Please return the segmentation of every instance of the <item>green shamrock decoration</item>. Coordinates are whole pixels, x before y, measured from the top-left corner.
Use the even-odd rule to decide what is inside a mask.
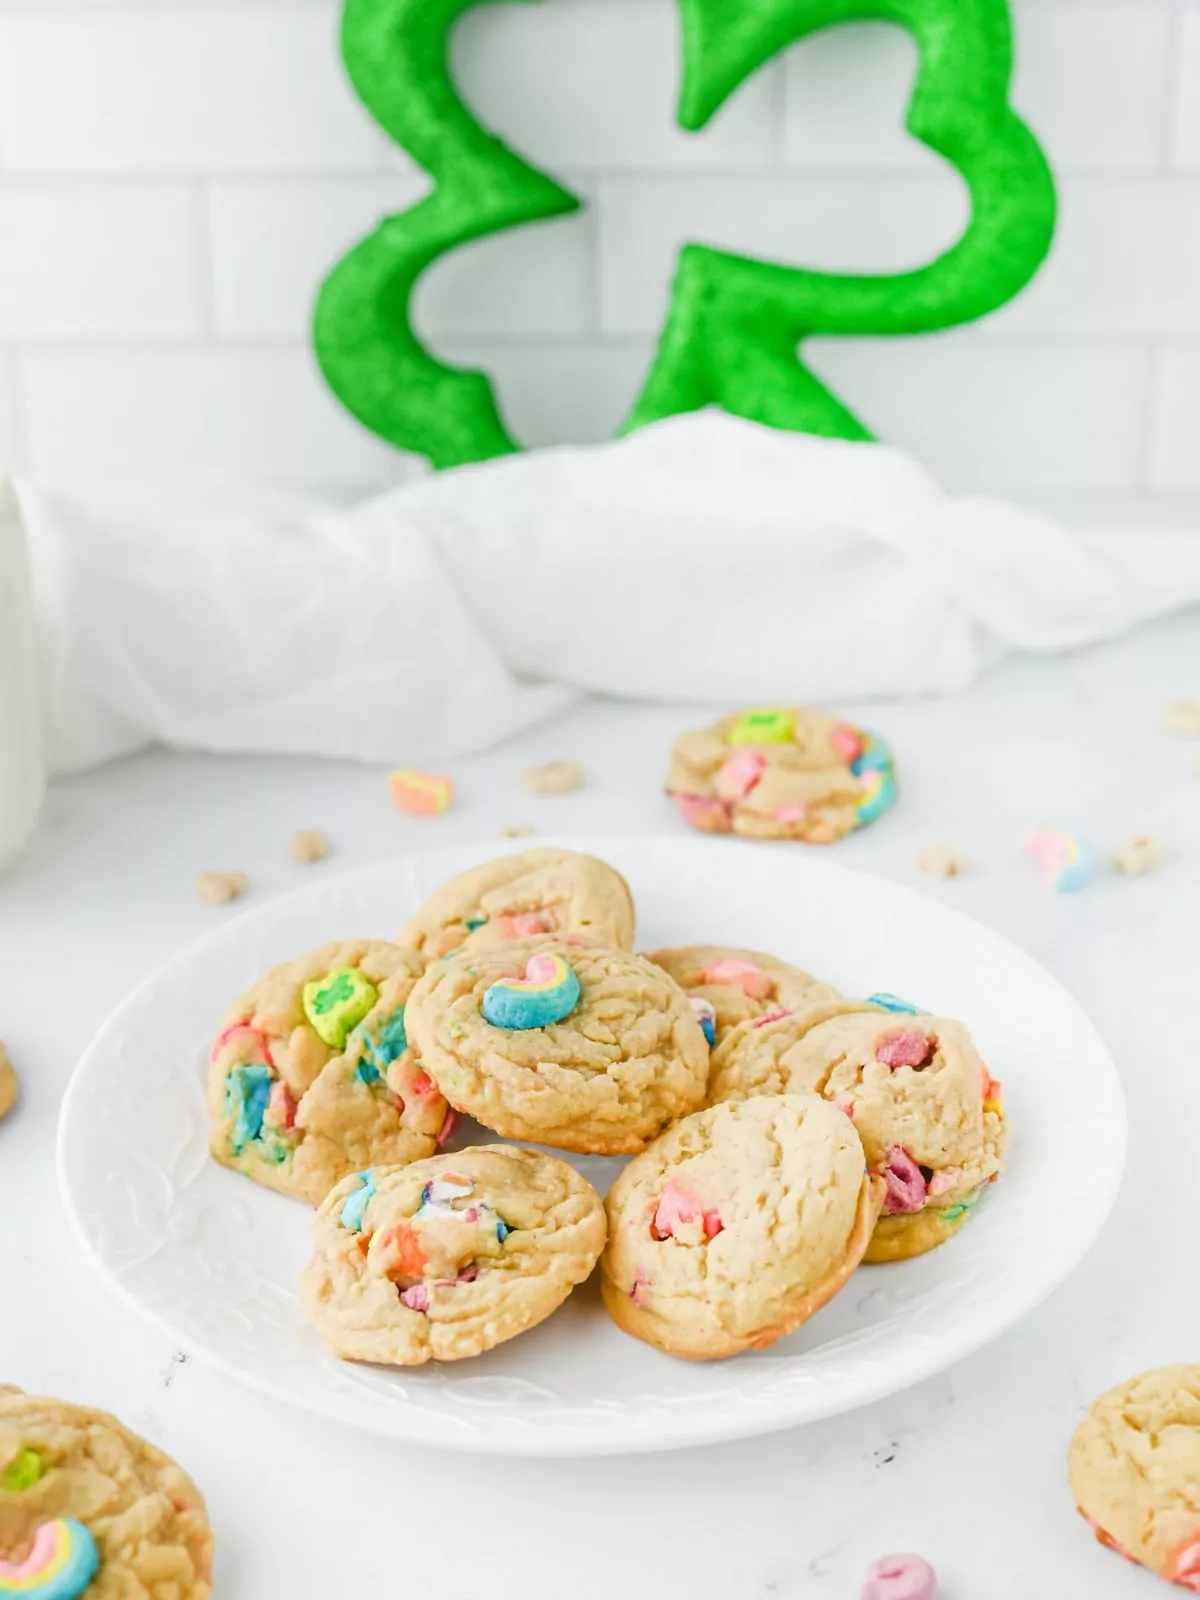
[[[1008,105],[1013,45],[1007,0],[682,0],[684,75],[680,125],[699,131],[744,81],[782,49],[822,28],[857,20],[884,20],[907,28],[918,45],[921,66],[908,115],[909,131],[960,171],[972,196],[972,217],[963,237],[937,260],[912,272],[878,275],[832,274],[768,263],[694,243],[682,248],[665,325],[647,381],[622,431],[709,404],[774,427],[861,440],[872,435],[800,360],[799,347],[808,336],[913,335],[979,319],[1008,301],[1029,282],[1051,246],[1056,208],[1052,176],[1035,137]],[[334,269],[319,293],[315,321],[315,350],[329,384],[366,426],[403,449],[422,452],[439,468],[495,457],[519,449],[506,430],[487,375],[449,367],[433,358],[413,333],[409,305],[418,276],[442,255],[474,238],[578,210],[581,201],[479,126],[454,89],[446,60],[448,32],[461,14],[482,0],[346,0],[343,28],[344,59],[358,93],[382,126],[436,181],[432,194],[408,211],[388,219]]]

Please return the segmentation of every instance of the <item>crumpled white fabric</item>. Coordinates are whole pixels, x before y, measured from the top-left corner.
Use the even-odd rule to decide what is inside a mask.
[[[182,502],[118,516],[21,490],[47,662],[55,766],[80,768],[155,741],[202,750],[305,754],[383,762],[444,760],[488,746],[594,692],[636,700],[741,703],[919,695],[957,690],[1009,651],[1058,652],[1113,636],[1153,616],[1200,601],[1200,532],[1070,532],[1047,517],[997,501],[947,495],[915,460],[896,449],[776,432],[714,411],[671,419],[610,444],[544,450],[427,478],[343,511],[257,495],[240,503]]]

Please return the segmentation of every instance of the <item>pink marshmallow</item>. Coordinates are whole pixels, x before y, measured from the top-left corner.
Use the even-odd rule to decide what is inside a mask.
[[[728,986],[740,989],[750,998],[766,999],[774,992],[774,981],[758,967],[750,963],[732,959],[725,959],[715,963],[702,974],[702,981],[705,985]]]
[[[923,1032],[909,1031],[889,1035],[877,1042],[875,1048],[875,1059],[893,1069],[905,1066],[919,1068],[930,1060],[936,1048],[936,1040]]]
[[[835,728],[830,735],[830,742],[835,752],[848,767],[863,753],[863,739],[858,730],[849,725],[842,724]]]
[[[423,1284],[414,1284],[403,1291],[400,1296],[401,1302],[409,1309],[423,1313],[428,1313],[430,1302],[429,1288]]]
[[[936,1600],[937,1582],[934,1569],[920,1555],[902,1554],[882,1558],[870,1568],[860,1600]]]
[[[922,1210],[927,1198],[927,1183],[918,1165],[901,1145],[894,1145],[887,1151],[882,1172],[887,1188],[883,1208],[884,1214],[910,1214]]]
[[[729,802],[740,800],[756,786],[766,769],[766,760],[758,750],[743,748],[727,759],[712,780],[717,794],[722,800]]]

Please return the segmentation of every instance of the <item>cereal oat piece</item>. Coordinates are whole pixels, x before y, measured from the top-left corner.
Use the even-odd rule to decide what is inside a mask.
[[[1159,721],[1163,729],[1177,736],[1187,738],[1200,738],[1200,700],[1183,700],[1166,703],[1160,710]]]
[[[751,1347],[764,1348],[809,1319],[845,1285],[869,1243],[884,1193],[883,1180],[866,1171],[863,1148],[852,1120],[812,1094],[767,1097],[713,1107],[680,1120],[623,1169],[607,1198],[609,1241],[601,1261],[604,1307],[623,1330],[671,1354],[697,1360],[721,1358]]]
[[[910,1553],[883,1557],[870,1568],[860,1600],[936,1600],[937,1586],[935,1570],[921,1557]]]
[[[524,773],[524,786],[531,793],[541,795],[558,795],[571,792],[581,787],[584,780],[583,769],[577,762],[560,760],[541,766],[526,767]]]
[[[210,1600],[212,1542],[203,1497],[175,1462],[104,1413],[54,1400],[28,1396],[15,1387],[0,1386],[0,1595],[22,1595],[27,1600],[119,1600]]]
[[[1141,875],[1155,870],[1161,865],[1164,855],[1163,842],[1155,836],[1141,835],[1133,838],[1114,854],[1113,863],[1117,870],[1125,875]]]
[[[938,844],[924,847],[917,852],[916,863],[920,870],[936,877],[947,878],[957,877],[966,870],[967,863],[965,858],[948,845]]]
[[[17,1075],[9,1059],[2,1043],[0,1043],[0,1118],[4,1117],[11,1109],[17,1097],[18,1087]]]
[[[297,864],[313,864],[328,858],[331,852],[331,844],[329,838],[323,831],[317,829],[301,830],[292,836],[288,845],[290,857]]]
[[[408,814],[416,816],[431,816],[445,813],[454,803],[454,783],[451,777],[422,772],[415,769],[400,769],[389,774],[389,789],[394,805]]]
[[[402,1166],[376,1167],[346,1178],[324,1201],[314,1222],[316,1253],[301,1279],[301,1304],[332,1352],[341,1358],[403,1366],[473,1357],[546,1319],[591,1272],[605,1242],[606,1224],[602,1202],[592,1186],[567,1163],[543,1153],[500,1146],[483,1146]]]
[[[1188,1591],[1200,1594],[1200,1365],[1170,1366],[1145,1372],[1098,1397],[1075,1431],[1069,1450],[1068,1475],[1079,1512],[1091,1526],[1099,1542]]]
[[[530,825],[523,823],[505,825],[500,830],[500,838],[515,838],[532,836],[535,830]]]
[[[206,872],[199,875],[196,881],[196,891],[200,899],[209,904],[225,904],[240,898],[248,890],[248,879],[245,873],[238,871],[230,872]]]

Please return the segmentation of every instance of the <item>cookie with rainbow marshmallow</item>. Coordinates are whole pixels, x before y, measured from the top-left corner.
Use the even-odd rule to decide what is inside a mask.
[[[454,1128],[448,1105],[417,1063],[407,1039],[404,1007],[424,965],[415,953],[380,940],[331,943],[270,971],[233,1005],[211,1050],[208,1103],[212,1124],[210,1147],[216,1160],[275,1190],[317,1204],[340,1178],[364,1165],[420,1159],[433,1153]]]
[[[721,719],[709,728],[685,733],[674,745],[665,786],[688,824],[703,831],[736,834],[752,838],[828,844],[875,821],[897,800],[894,765],[889,748],[875,736],[820,711],[798,706],[751,709]]]
[[[730,1031],[744,1024],[760,1026],[813,1004],[841,999],[838,991],[795,966],[758,951],[711,945],[692,945],[654,951],[649,958],[686,991],[712,1046],[719,1046]]]
[[[541,935],[584,938],[610,947],[633,948],[635,917],[632,896],[625,879],[607,863],[586,854],[555,848],[538,848],[499,858],[464,872],[439,888],[410,920],[401,933],[399,942],[419,952],[426,961],[465,949],[472,950]]]
[[[316,1254],[301,1279],[301,1303],[332,1353],[344,1359],[407,1366],[472,1357],[531,1328],[548,1317],[591,1272],[605,1243],[606,1223],[602,1202],[593,1187],[567,1163],[542,1153],[501,1146],[479,1147],[399,1167],[371,1168],[340,1183],[321,1205],[314,1223]]]
[[[697,1108],[703,1100],[709,1067],[709,1046],[699,1020],[679,986],[648,959],[624,950],[541,937],[467,951],[433,964],[414,989],[405,1012],[422,1067],[452,1106],[506,1137],[529,1140],[580,1153],[607,1154],[636,1153],[667,1124]]]
[[[1200,1595],[1200,1365],[1188,1364],[1152,1369],[1112,1388],[1095,1400],[1076,1430],[1069,1449],[1068,1474],[1078,1509],[1102,1544],[1184,1590]]]
[[[709,1103],[738,1103],[754,1097],[806,1092],[819,1095],[852,1120],[871,1166],[887,1184],[882,1212],[864,1259],[874,1263],[922,1255],[950,1238],[965,1223],[983,1188],[999,1176],[1008,1133],[1000,1087],[983,1063],[962,1023],[914,1011],[887,995],[888,1006],[877,1009],[868,1003],[844,1002],[838,1015],[816,1008],[753,1030],[738,1030],[714,1056]]]
[[[814,1095],[784,1095],[716,1106],[681,1120],[626,1166],[608,1195],[609,1241],[602,1258],[601,1298],[621,1329],[671,1354],[697,1360],[726,1357],[752,1347],[762,1349],[808,1320],[845,1285],[867,1249],[883,1197],[883,1180],[867,1172],[862,1143],[851,1121]]]
[[[25,1600],[207,1600],[211,1597],[212,1537],[201,1492],[172,1460],[107,1414],[52,1399],[29,1396],[14,1387],[0,1386],[0,1596],[19,1596]]]

